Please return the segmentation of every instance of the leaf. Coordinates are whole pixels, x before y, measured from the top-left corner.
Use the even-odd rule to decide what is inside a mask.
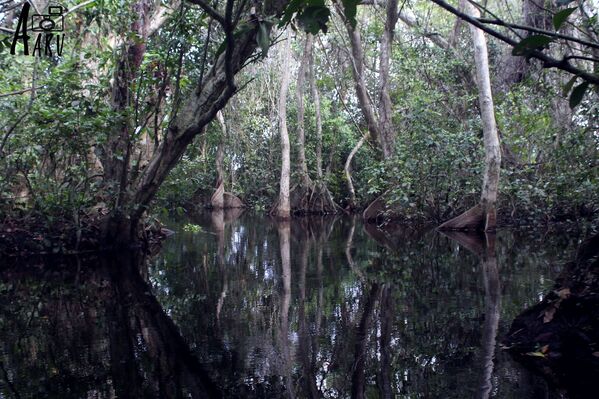
[[[233,39],[239,38],[241,35],[251,30],[252,26],[248,24],[242,23],[241,25],[240,23],[238,30],[233,33]],[[226,49],[227,45],[226,44],[226,38],[219,46],[216,51],[215,56],[216,57],[220,56]]]
[[[541,352],[530,352],[526,353],[526,355],[536,357],[546,357],[544,356],[546,355]]]
[[[342,3],[344,8],[344,12],[345,16],[352,27],[355,27],[357,22],[356,23],[357,6],[360,2],[360,0],[342,0]]]
[[[579,85],[574,88],[570,96],[569,103],[571,109],[575,108],[582,100],[586,91],[589,86],[589,82],[585,81]]]
[[[291,0],[283,12],[283,17],[279,23],[279,27],[283,27],[289,23],[295,14],[301,10],[302,2],[304,0]]]
[[[559,30],[562,25],[567,19],[577,8],[578,7],[571,7],[573,8],[568,8],[560,11],[553,16],[553,24],[556,31]]]
[[[298,21],[304,30],[308,33],[317,34],[321,29],[325,34],[327,31],[327,23],[329,19],[330,14],[330,10],[326,6],[322,5],[316,6],[309,6],[297,17]]]
[[[546,46],[553,41],[553,38],[543,35],[532,35],[522,40],[517,44],[516,44],[512,50],[512,55],[517,56],[522,56],[526,55],[532,51]]]
[[[578,77],[579,76],[575,75],[564,85],[563,90],[562,92],[563,96],[567,96],[570,91],[571,90],[573,85],[576,81]]]
[[[569,4],[575,0],[557,0],[556,3],[557,6],[563,6]]]
[[[262,57],[264,58],[266,57],[271,43],[270,40],[270,25],[266,22],[259,22],[259,27],[256,38],[257,43],[260,47],[262,52]]]

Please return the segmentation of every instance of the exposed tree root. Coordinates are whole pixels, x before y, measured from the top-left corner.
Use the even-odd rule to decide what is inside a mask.
[[[293,188],[290,196],[290,200],[292,213],[298,215],[317,214],[321,215],[338,213],[343,210],[334,201],[330,192],[325,183],[321,181],[318,181],[307,185],[305,184],[298,184]]]
[[[369,204],[363,212],[362,215],[363,219],[368,222],[375,222],[380,221],[386,219],[392,219],[397,218],[398,214],[394,210],[389,207],[384,198],[387,193],[384,193]]]
[[[490,209],[485,210],[482,204],[480,203],[458,216],[445,222],[438,227],[438,230],[443,231],[447,231],[451,230],[458,231],[478,231],[493,232],[496,228],[496,212],[495,208],[491,206]]]
[[[286,207],[281,205],[287,201],[282,201],[280,195],[279,197],[270,210],[269,213],[270,216],[278,218],[282,220],[286,220],[290,219],[290,211],[286,209]]]
[[[456,231],[479,231],[484,229],[485,223],[484,213],[481,205],[478,204],[456,217],[445,222],[438,227],[438,230],[445,231],[455,230]]]
[[[217,210],[221,209],[244,208],[245,206],[244,204],[238,197],[231,193],[224,191],[224,184],[221,182],[213,194],[211,198],[210,205],[208,208]]]
[[[221,178],[220,180],[215,191],[211,197],[210,203],[212,208],[215,209],[223,209],[224,207],[224,184]]]

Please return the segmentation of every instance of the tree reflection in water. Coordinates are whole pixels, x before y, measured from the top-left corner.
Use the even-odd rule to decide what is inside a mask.
[[[72,262],[68,264],[4,268],[0,293],[2,350],[1,390],[4,397],[206,397],[222,395],[226,397],[292,397],[296,398],[395,397],[559,397],[541,380],[520,367],[495,347],[497,337],[504,333],[515,315],[538,300],[559,270],[550,266],[563,264],[573,243],[564,237],[540,238],[513,235],[507,232],[474,243],[437,234],[396,230],[392,234],[364,229],[360,220],[349,218],[327,219],[315,218],[280,225],[272,221],[220,212],[196,217],[193,222],[202,225],[204,231],[193,233],[172,222],[177,233],[166,241],[164,249],[146,270],[133,256]]]
[[[150,285],[142,279],[139,268],[143,260],[130,253],[124,253],[109,258],[89,259],[84,262],[46,263],[43,267],[16,265],[2,271],[2,307],[1,313],[3,345],[2,360],[5,397],[69,397],[126,398],[159,397],[169,398],[190,397],[196,398],[219,397],[220,393],[188,346],[175,325],[152,294]]]

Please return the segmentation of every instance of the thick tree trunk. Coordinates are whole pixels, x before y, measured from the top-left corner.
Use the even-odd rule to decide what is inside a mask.
[[[488,57],[486,39],[482,30],[471,25],[477,80],[479,91],[479,99],[483,131],[483,138],[485,153],[485,166],[480,204],[461,215],[442,224],[438,229],[447,230],[469,230],[482,229],[486,231],[493,231],[496,227],[496,208],[501,160],[501,151],[495,118],[493,101],[490,81]],[[467,2],[466,7],[467,11],[476,18],[480,16],[479,10]]]
[[[140,0],[132,5],[136,19],[131,22],[130,29],[139,39],[128,39],[121,48],[121,54],[114,71],[110,103],[113,112],[117,117],[117,121],[109,132],[106,144],[101,149],[101,159],[103,170],[103,177],[105,201],[109,206],[110,212],[102,227],[102,240],[111,245],[117,243],[130,241],[135,234],[130,220],[127,216],[127,190],[129,166],[132,147],[132,119],[128,112],[133,100],[135,78],[144,56],[146,47],[145,43],[148,37],[148,14],[152,5],[151,0]]]
[[[290,188],[290,145],[286,119],[287,115],[287,109],[286,105],[290,74],[290,67],[289,63],[290,51],[290,39],[288,34],[284,41],[282,57],[283,60],[281,81],[278,104],[278,109],[279,129],[281,145],[281,166],[280,183],[279,198],[274,210],[277,217],[287,219],[290,217],[290,200],[289,196]]]
[[[251,56],[256,48],[256,36],[259,28],[258,19],[254,16],[245,21],[248,27],[242,34],[236,36],[230,48],[226,49],[215,61],[210,71],[205,77],[202,83],[186,97],[182,99],[177,111],[173,117],[167,133],[150,162],[138,179],[132,183],[132,189],[135,193],[132,200],[133,208],[130,213],[130,219],[133,226],[137,227],[142,216],[170,171],[177,163],[187,147],[196,136],[202,133],[204,127],[214,119],[218,111],[223,108],[235,92],[236,88],[229,83],[226,75],[229,67],[231,75],[237,73]],[[280,0],[266,3],[261,15],[279,16],[289,2],[285,0]]]

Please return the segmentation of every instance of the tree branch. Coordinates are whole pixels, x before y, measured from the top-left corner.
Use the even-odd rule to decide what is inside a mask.
[[[545,30],[523,25],[509,23],[501,20],[495,19],[478,18],[477,20],[485,24],[488,24],[501,26],[537,33],[578,43],[590,47],[594,48],[599,49],[599,44],[576,38],[576,37],[561,34]]]
[[[554,67],[578,76],[584,80],[595,85],[599,85],[599,76],[587,72],[570,64],[566,59],[559,60],[537,50],[533,50],[526,55],[529,57],[536,58],[543,62],[543,68],[549,68]],[[505,35],[495,30],[490,28],[476,18],[462,12],[442,0],[429,0],[431,1],[444,9],[487,33],[508,44],[513,47],[518,44],[516,41]]]

